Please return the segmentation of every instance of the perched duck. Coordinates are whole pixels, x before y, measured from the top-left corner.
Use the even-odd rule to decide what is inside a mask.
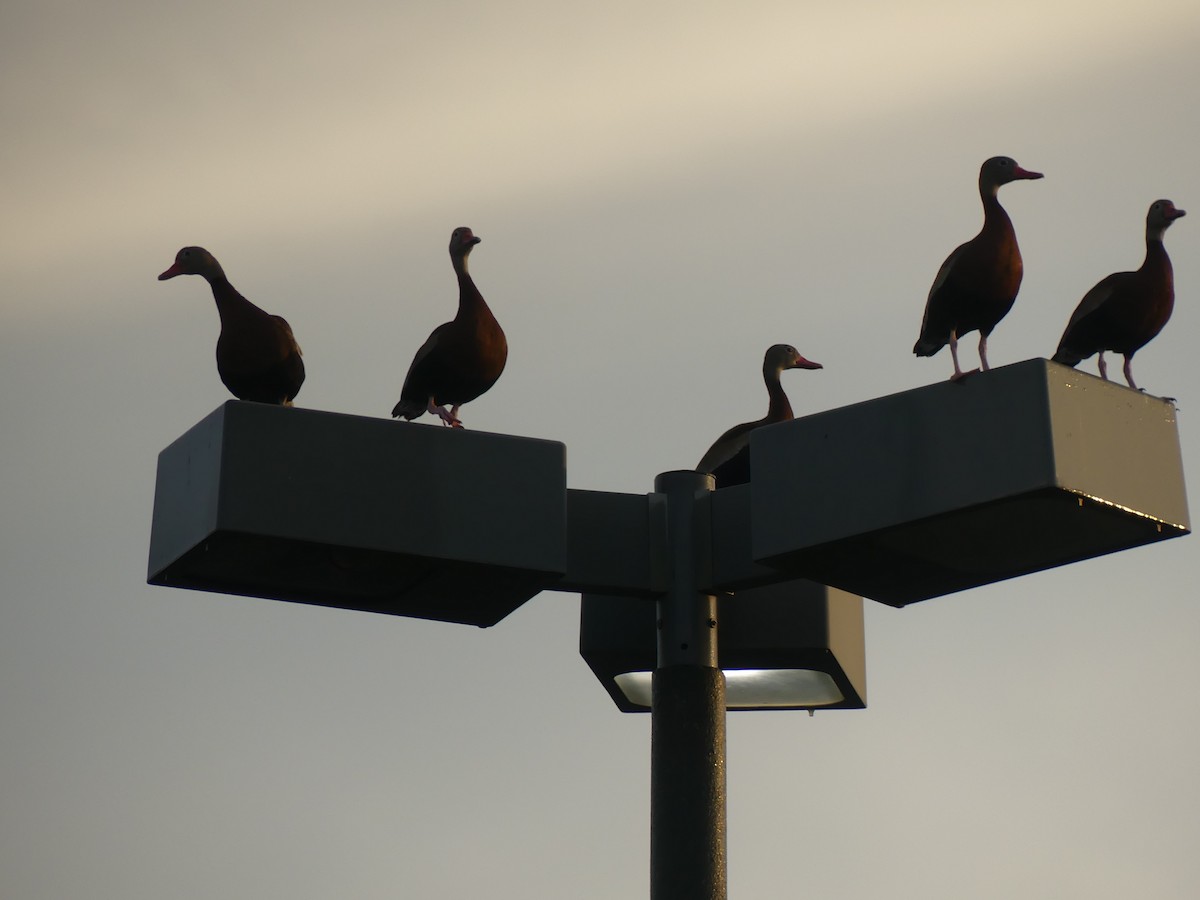
[[[978,348],[982,370],[989,369],[986,353],[987,337],[1011,308],[1017,295],[1023,274],[1022,260],[1011,220],[998,201],[998,189],[1013,180],[1041,179],[1043,174],[1022,169],[1011,157],[990,158],[981,165],[978,184],[984,211],[983,227],[977,236],[956,248],[940,267],[929,293],[919,336],[912,352],[919,356],[932,356],[949,342],[954,369],[953,381],[963,377],[957,354],[958,338],[977,329],[980,335]]]
[[[300,348],[287,321],[280,316],[268,314],[245,298],[230,284],[217,260],[205,248],[183,247],[177,254],[173,265],[157,277],[160,281],[183,275],[200,275],[209,283],[219,312],[221,329],[216,348],[217,370],[222,381],[237,399],[290,406],[305,379],[305,369]]]
[[[460,406],[482,395],[497,381],[504,369],[507,357],[507,341],[504,333],[468,272],[467,260],[472,248],[481,241],[468,227],[454,229],[450,240],[449,251],[459,287],[458,311],[454,319],[437,327],[417,352],[411,364],[401,391],[401,396],[391,415],[411,420],[427,412],[439,416],[445,426],[462,427],[457,415]]]
[[[1070,318],[1053,357],[1055,361],[1072,367],[1098,351],[1098,366],[1101,377],[1107,380],[1107,368],[1103,354],[1107,349],[1124,355],[1124,377],[1129,386],[1137,389],[1130,368],[1133,355],[1160,332],[1172,314],[1174,302],[1173,268],[1163,243],[1165,231],[1174,220],[1185,215],[1185,211],[1176,208],[1171,200],[1159,199],[1151,205],[1147,214],[1145,234],[1146,254],[1143,264],[1137,271],[1110,274],[1087,292]]]
[[[784,369],[821,369],[822,365],[804,358],[792,345],[776,344],[767,349],[763,363],[763,378],[769,394],[769,407],[766,416],[759,420],[735,426],[720,436],[704,455],[697,466],[697,471],[714,475],[717,488],[748,483],[750,479],[749,444],[750,432],[760,427],[793,419],[793,411],[779,379]]]

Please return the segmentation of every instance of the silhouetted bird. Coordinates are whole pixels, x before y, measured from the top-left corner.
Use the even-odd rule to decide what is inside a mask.
[[[219,312],[221,329],[216,348],[217,369],[222,382],[239,399],[289,406],[305,380],[305,369],[300,348],[287,321],[280,316],[267,313],[249,301],[233,288],[214,256],[201,247],[184,247],[177,254],[173,265],[157,277],[161,281],[180,275],[200,275],[209,283]]]
[[[780,377],[783,370],[796,368],[809,369],[822,369],[821,364],[808,360],[790,345],[776,344],[767,349],[763,363],[763,378],[769,394],[769,407],[765,418],[735,426],[721,435],[705,454],[697,466],[697,471],[713,474],[717,489],[747,483],[750,479],[749,440],[750,434],[756,428],[793,419],[793,411],[781,384]]]
[[[1110,274],[1085,294],[1072,315],[1061,338],[1053,360],[1072,367],[1098,351],[1098,366],[1101,377],[1107,379],[1107,368],[1103,353],[1108,350],[1124,354],[1124,377],[1131,388],[1137,388],[1132,376],[1131,363],[1134,354],[1160,332],[1172,314],[1174,302],[1173,269],[1163,243],[1164,233],[1174,220],[1185,215],[1185,211],[1176,208],[1171,200],[1159,199],[1151,205],[1147,214],[1145,234],[1146,254],[1143,264],[1137,271]]]
[[[460,406],[475,399],[491,388],[503,372],[507,357],[507,341],[504,333],[468,272],[467,259],[474,245],[481,241],[468,227],[458,227],[452,233],[449,250],[459,286],[458,310],[454,319],[437,327],[417,352],[411,364],[401,391],[401,396],[391,415],[411,420],[427,412],[439,416],[444,424],[454,427],[462,427],[457,414]]]
[[[979,330],[979,353],[982,370],[989,369],[986,353],[988,335],[1013,306],[1022,279],[1023,265],[1012,222],[997,200],[998,188],[1014,180],[1043,178],[1043,174],[1025,170],[1009,157],[994,157],[981,164],[978,186],[984,210],[984,226],[977,236],[956,248],[943,263],[930,290],[918,339],[912,351],[919,356],[932,356],[949,342],[954,369],[953,380],[963,377],[957,354],[958,339],[970,331]]]

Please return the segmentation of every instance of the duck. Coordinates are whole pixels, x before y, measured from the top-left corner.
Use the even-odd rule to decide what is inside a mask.
[[[706,452],[696,467],[696,471],[712,474],[718,489],[750,482],[749,440],[751,432],[761,427],[793,419],[793,410],[781,383],[781,373],[786,369],[823,369],[822,364],[803,357],[792,345],[776,344],[766,350],[763,362],[763,379],[768,391],[769,403],[767,414],[762,419],[737,425],[723,433]]]
[[[505,334],[468,272],[468,256],[481,239],[468,227],[457,227],[451,234],[449,252],[459,288],[458,308],[454,319],[435,328],[415,354],[403,384],[400,399],[392,410],[392,417],[412,420],[427,412],[438,416],[446,427],[463,427],[457,413],[462,405],[479,397],[494,385],[505,368],[508,349]]]
[[[1043,174],[1022,168],[1009,156],[996,156],[985,161],[980,168],[978,187],[984,210],[984,221],[980,233],[954,250],[942,264],[930,289],[918,338],[912,351],[918,356],[932,356],[949,343],[954,370],[951,380],[961,380],[965,374],[960,367],[957,352],[958,338],[977,329],[980,335],[978,349],[982,371],[988,371],[987,337],[1013,306],[1022,280],[1023,264],[1012,222],[998,200],[998,188],[1013,181],[1041,179]]]
[[[248,300],[233,287],[213,254],[200,246],[186,246],[179,250],[172,265],[157,277],[163,281],[182,275],[200,275],[210,284],[220,318],[221,328],[216,347],[217,370],[222,382],[237,399],[286,406],[291,406],[305,379],[305,369],[301,350],[287,321],[280,316],[269,314]]]
[[[1146,255],[1141,267],[1137,271],[1113,273],[1104,278],[1086,293],[1072,314],[1059,342],[1053,361],[1074,367],[1084,359],[1098,352],[1098,368],[1102,379],[1108,379],[1104,353],[1109,350],[1124,355],[1123,373],[1129,387],[1139,390],[1133,378],[1131,365],[1134,354],[1160,333],[1172,315],[1174,303],[1173,268],[1163,242],[1167,227],[1187,213],[1168,199],[1159,199],[1150,205],[1146,218],[1145,235]]]

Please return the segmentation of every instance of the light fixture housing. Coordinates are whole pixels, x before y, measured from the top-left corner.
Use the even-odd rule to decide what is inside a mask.
[[[718,598],[718,662],[726,676],[726,705],[729,710],[805,709],[860,709],[866,707],[865,648],[862,598],[808,581],[800,580],[747,589]],[[612,595],[583,594],[579,652],[622,712],[649,712],[651,675],[657,659],[656,603],[649,599]]]
[[[540,591],[557,583],[567,571],[565,447],[561,443],[240,401],[227,401],[159,454],[149,556],[149,583],[484,626],[492,625]]]
[[[1189,533],[1190,529],[1174,403],[1043,359],[1035,359],[755,430],[751,437],[751,559],[790,576],[807,577],[896,607],[957,591]]]

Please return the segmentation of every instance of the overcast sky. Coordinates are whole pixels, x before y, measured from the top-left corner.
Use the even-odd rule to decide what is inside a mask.
[[[798,416],[942,380],[951,361],[911,356],[928,288],[945,254],[979,229],[978,164],[999,153],[1047,176],[1001,190],[1024,251],[1026,278],[1015,308],[988,343],[993,366],[1050,354],[1078,298],[1106,273],[1139,265],[1146,208],[1161,196],[1192,212],[1167,233],[1179,298],[1174,320],[1134,363],[1142,387],[1178,398],[1186,473],[1200,473],[1200,374],[1191,360],[1200,299],[1200,7],[1191,0],[854,3],[481,3],[13,2],[0,15],[0,305],[0,895],[7,899],[567,897],[600,900],[645,896],[648,882],[649,716],[620,715],[577,655],[578,598],[547,592],[490,630],[145,586],[156,453],[228,398],[212,363],[218,315],[201,279],[154,280],[185,243],[208,247],[243,294],[292,322],[309,367],[300,407],[387,417],[415,349],[453,310],[456,295],[446,247],[455,225],[479,234],[471,271],[510,337],[509,367],[494,390],[462,410],[468,428],[564,441],[570,487],[646,493],[658,472],[692,466],[721,430],[764,413],[761,355],[770,343],[788,342],[826,368],[783,375]],[[731,897],[1112,899],[1197,897],[1200,724],[1196,544],[1188,537],[895,610],[867,603],[868,710],[851,712],[734,714],[729,721],[729,876]]]

